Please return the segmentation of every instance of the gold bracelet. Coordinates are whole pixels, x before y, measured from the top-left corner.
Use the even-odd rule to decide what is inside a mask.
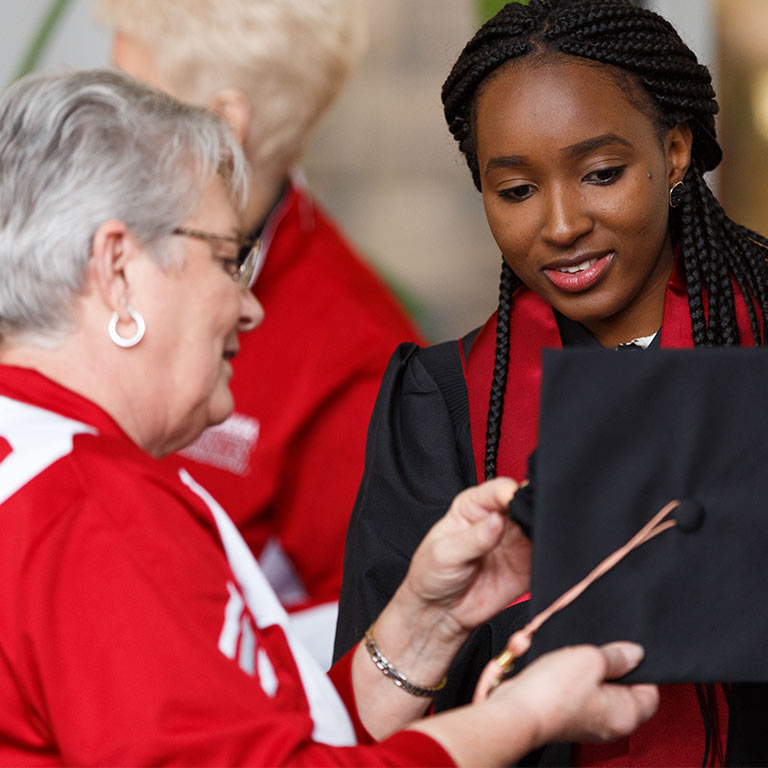
[[[380,652],[373,635],[373,623],[365,633],[365,647],[374,663],[384,675],[392,679],[395,685],[410,694],[422,697],[432,697],[447,684],[447,676],[443,678],[437,686],[433,687],[421,686],[410,681],[396,669],[392,663]]]

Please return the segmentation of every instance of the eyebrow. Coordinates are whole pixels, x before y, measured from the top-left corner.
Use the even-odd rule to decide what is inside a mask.
[[[633,147],[630,142],[614,133],[608,133],[589,138],[566,147],[561,150],[561,154],[567,159],[574,159],[595,150],[612,145],[619,145],[627,147]],[[497,168],[513,168],[527,166],[529,163],[527,157],[522,155],[507,155],[490,158],[486,166],[486,173]]]
[[[603,147],[617,144],[626,147],[632,147],[631,143],[625,139],[613,133],[608,133],[593,137],[569,146],[562,150],[562,154],[567,158],[571,159]]]

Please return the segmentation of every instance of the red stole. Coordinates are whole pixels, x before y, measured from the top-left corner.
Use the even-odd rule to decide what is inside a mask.
[[[541,349],[563,347],[551,305],[523,286],[515,294],[511,309],[509,366],[497,462],[498,474],[512,477],[519,482],[525,478],[528,456],[537,443],[541,374]],[[574,765],[627,766],[700,766],[703,758],[705,733],[694,686],[688,685],[661,685],[661,700],[658,714],[628,737],[606,744],[574,745]],[[494,364],[497,317],[495,312],[474,339],[466,361],[459,343],[467,383],[473,448],[478,481],[484,478],[487,416]],[[663,348],[693,348],[692,330],[685,279],[676,267],[667,286],[660,343]],[[736,315],[743,346],[755,346],[745,302],[738,287],[734,285]],[[729,711],[721,688],[716,688],[720,743],[725,750]],[[709,765],[716,765],[713,754],[711,748]]]

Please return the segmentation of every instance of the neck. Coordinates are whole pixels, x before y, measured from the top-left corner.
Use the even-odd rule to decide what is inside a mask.
[[[110,415],[129,437],[140,447],[156,456],[158,452],[142,428],[148,403],[137,409],[135,393],[138,383],[135,378],[131,379],[131,370],[138,367],[132,364],[128,370],[112,358],[125,350],[110,349],[108,345],[91,338],[86,340],[79,331],[59,337],[50,337],[51,344],[28,343],[22,340],[4,339],[0,347],[0,363],[32,369],[99,406]]]
[[[274,206],[288,175],[283,175],[276,178],[257,177],[253,175],[250,186],[248,201],[243,217],[244,228],[246,232],[253,232],[260,227]]]
[[[584,324],[603,347],[611,349],[615,348],[621,344],[631,342],[637,339],[653,335],[660,329],[663,317],[663,296],[660,306],[654,307],[653,316],[642,323],[633,323],[626,327],[602,327],[601,323]]]

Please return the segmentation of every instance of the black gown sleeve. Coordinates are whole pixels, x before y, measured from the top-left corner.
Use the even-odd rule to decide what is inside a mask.
[[[443,516],[456,494],[475,481],[467,405],[466,415],[452,416],[442,390],[423,363],[424,356],[430,357],[437,347],[422,349],[408,342],[395,350],[383,378],[368,431],[364,472],[347,533],[343,578],[333,660],[338,659],[359,641],[391,597],[405,576],[413,552],[434,523]],[[448,397],[457,401],[466,403],[467,397],[456,342],[447,342],[439,353],[444,358],[455,347],[455,373],[448,388]]]

